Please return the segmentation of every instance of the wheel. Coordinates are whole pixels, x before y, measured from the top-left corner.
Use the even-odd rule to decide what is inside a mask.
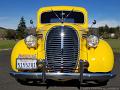
[[[110,80],[105,80],[107,81],[94,81],[100,85],[107,85],[107,82]]]

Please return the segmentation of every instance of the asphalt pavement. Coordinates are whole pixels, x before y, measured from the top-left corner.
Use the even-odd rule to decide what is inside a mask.
[[[109,81],[107,85],[103,86],[101,85],[97,85],[91,82],[92,83],[86,83],[82,84],[80,88],[79,88],[77,84],[79,82],[74,81],[64,82],[58,83],[60,82],[49,82],[49,84],[47,85],[42,85],[37,83],[37,84],[22,85],[17,82],[14,78],[9,75],[10,70],[11,72],[10,60],[11,50],[7,50],[3,51],[0,51],[0,90],[80,90],[78,89],[83,90],[120,90],[120,54],[116,53],[115,56],[115,63],[114,67],[113,72],[117,74],[117,76]]]

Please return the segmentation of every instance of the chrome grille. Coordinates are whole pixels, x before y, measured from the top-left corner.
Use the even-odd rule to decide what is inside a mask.
[[[47,68],[48,66],[49,71],[54,72],[73,72],[74,67],[75,68],[78,56],[78,39],[76,31],[72,28],[67,26],[57,26],[59,27],[55,27],[50,30],[47,36],[46,47],[46,52],[47,58],[46,57],[47,64]]]

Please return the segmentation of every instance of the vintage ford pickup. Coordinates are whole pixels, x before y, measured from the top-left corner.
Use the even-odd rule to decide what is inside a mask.
[[[48,80],[66,81],[69,80],[79,80],[80,82],[81,83],[85,81],[93,81],[98,83],[107,84],[108,80],[114,77],[116,75],[115,74],[111,72],[113,68],[114,62],[114,57],[113,52],[111,48],[108,44],[107,42],[102,39],[101,39],[96,35],[92,33],[92,34],[89,33],[88,24],[88,14],[85,8],[73,6],[51,6],[47,7],[44,7],[39,9],[37,13],[37,23],[36,34],[34,35],[29,35],[25,38],[24,39],[19,41],[15,46],[12,51],[11,58],[11,64],[12,70],[9,74],[14,77],[17,81],[26,83],[30,81],[31,80],[38,80],[42,82],[46,82]]]

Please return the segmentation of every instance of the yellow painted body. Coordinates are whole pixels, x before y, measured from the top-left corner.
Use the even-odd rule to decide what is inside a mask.
[[[46,51],[45,50],[46,36],[48,32],[52,27],[56,26],[60,26],[64,25],[65,26],[70,26],[74,28],[77,31],[79,39],[80,45],[80,49],[79,47],[80,53],[79,58],[78,60],[82,59],[83,60],[87,60],[89,63],[88,71],[91,72],[110,72],[112,70],[114,63],[114,58],[113,53],[111,48],[107,43],[106,41],[100,39],[98,46],[95,48],[89,48],[87,45],[87,43],[86,38],[82,38],[82,34],[84,33],[84,34],[88,32],[88,16],[87,11],[83,8],[79,7],[67,6],[54,6],[50,7],[47,7],[39,9],[37,13],[37,28],[36,30],[37,34],[43,34],[43,38],[42,39],[38,39],[38,46],[35,50],[35,48],[27,48],[26,44],[25,44],[24,40],[19,41],[15,46],[13,49],[11,56],[11,65],[13,70],[17,72],[19,71],[16,68],[16,57],[17,59],[19,55],[36,55],[36,57],[38,60],[42,60],[46,58],[45,57]],[[63,10],[61,11],[71,10],[79,12],[82,12],[84,14],[84,18],[85,20],[84,24],[64,23],[62,24],[61,23],[43,24],[40,23],[40,19],[41,13],[46,12],[52,11],[50,10],[59,11]],[[74,71],[77,72],[79,71]]]

